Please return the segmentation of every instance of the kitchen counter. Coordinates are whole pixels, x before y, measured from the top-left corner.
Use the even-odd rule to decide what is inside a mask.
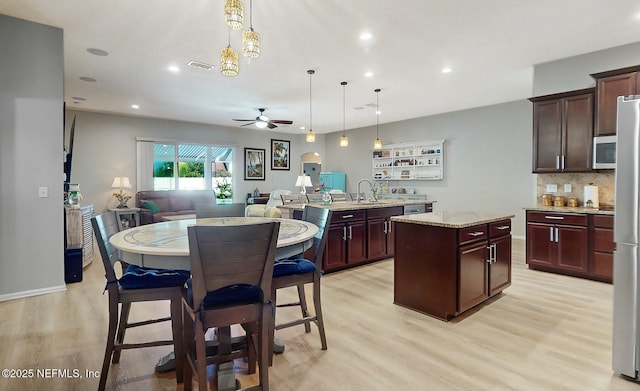
[[[482,224],[490,223],[498,221],[511,219],[515,216],[502,213],[478,212],[456,211],[446,211],[442,212],[436,212],[420,214],[397,216],[391,217],[391,221],[450,228],[464,228]]]
[[[526,211],[537,211],[548,212],[571,213],[595,214],[606,215],[614,215],[615,213],[614,209],[610,208],[602,209],[598,209],[583,207],[559,207],[538,205],[534,207],[528,207],[522,208]]]
[[[434,200],[381,200],[374,202],[362,202],[358,203],[357,201],[337,201],[333,202],[329,205],[324,205],[320,203],[300,204],[289,204],[276,206],[282,210],[295,210],[302,211],[305,205],[311,205],[317,207],[329,208],[334,211],[351,210],[357,210],[381,208],[411,205],[428,204],[438,202]]]

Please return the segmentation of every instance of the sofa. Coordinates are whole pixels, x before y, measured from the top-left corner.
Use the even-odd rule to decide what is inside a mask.
[[[283,189],[278,189],[271,192],[268,200],[266,204],[256,204],[248,205],[245,210],[245,217],[262,217],[279,218],[282,216],[281,211],[276,207],[283,204],[282,202],[281,195],[285,194],[285,195],[293,193],[289,190]]]
[[[163,221],[163,217],[168,216],[196,214],[196,203],[216,204],[216,198],[214,190],[168,190],[166,191],[141,191],[136,194],[136,207],[140,208],[140,225]]]

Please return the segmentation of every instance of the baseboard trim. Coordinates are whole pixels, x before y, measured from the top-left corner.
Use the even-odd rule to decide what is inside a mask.
[[[524,240],[527,238],[524,236],[516,235],[512,235],[513,240],[514,239]]]
[[[22,298],[52,293],[63,291],[67,291],[66,285],[59,285],[61,286],[56,286],[26,291],[12,293],[0,295],[0,302]]]

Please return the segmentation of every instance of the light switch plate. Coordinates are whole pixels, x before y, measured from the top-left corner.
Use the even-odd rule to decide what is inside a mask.
[[[564,192],[568,193],[572,192],[572,185],[570,184],[564,184]]]
[[[549,193],[554,193],[558,191],[557,189],[557,185],[555,184],[547,184],[546,187],[546,192]]]
[[[39,187],[38,190],[38,194],[39,198],[48,198],[48,187]]]

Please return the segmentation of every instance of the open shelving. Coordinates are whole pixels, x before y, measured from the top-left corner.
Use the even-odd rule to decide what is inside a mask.
[[[373,151],[372,164],[372,175],[374,180],[440,180],[444,179],[444,144],[445,140],[426,140],[417,142],[385,145],[382,149]]]

